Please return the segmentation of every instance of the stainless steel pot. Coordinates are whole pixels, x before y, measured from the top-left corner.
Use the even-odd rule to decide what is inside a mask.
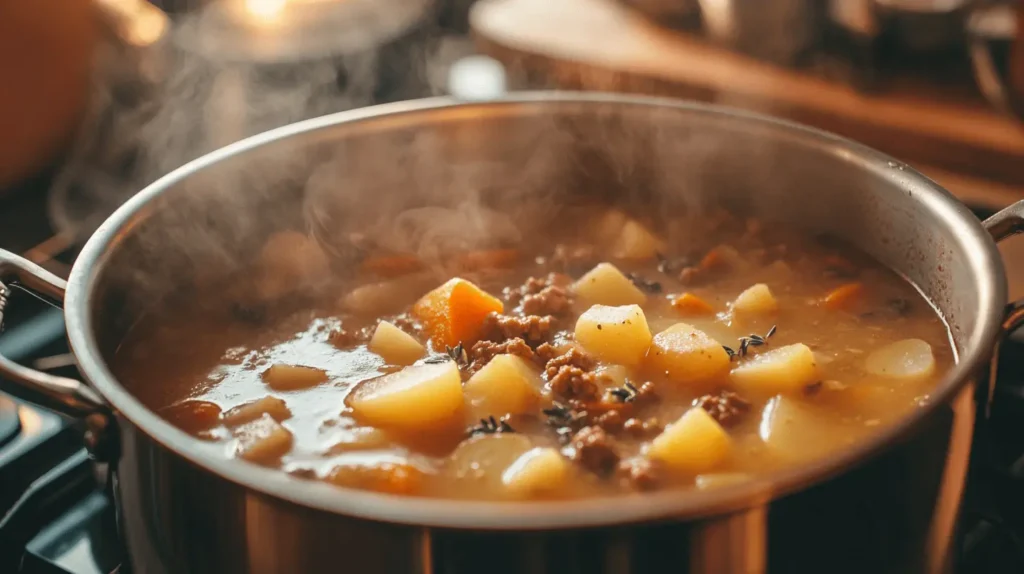
[[[948,572],[954,556],[955,527],[978,404],[987,400],[987,384],[981,379],[1003,334],[1023,321],[1021,305],[1006,307],[1006,279],[995,241],[1024,230],[1024,202],[981,224],[947,192],[906,165],[858,144],[798,125],[727,109],[662,99],[615,95],[532,93],[487,103],[459,104],[446,99],[406,102],[333,115],[275,130],[207,155],[152,184],[118,210],[86,244],[67,283],[7,252],[0,259],[3,279],[63,302],[70,341],[86,383],[49,376],[0,359],[3,389],[89,421],[88,443],[97,457],[110,460],[123,532],[135,572],[144,573],[538,573],[575,573]],[[665,492],[606,500],[512,504],[413,499],[335,488],[226,458],[165,422],[142,405],[112,374],[107,361],[143,310],[178,296],[203,296],[191,280],[202,271],[238,267],[274,228],[312,222],[319,234],[356,229],[361,221],[412,205],[484,200],[509,209],[542,206],[571,193],[604,197],[672,215],[710,203],[753,212],[844,238],[915,282],[947,319],[960,360],[915,415],[868,442],[762,481],[703,492]]]

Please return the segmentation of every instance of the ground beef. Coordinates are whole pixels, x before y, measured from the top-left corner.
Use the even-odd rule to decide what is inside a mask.
[[[474,372],[478,370],[488,363],[495,356],[501,354],[509,354],[517,356],[531,362],[539,362],[536,354],[522,338],[512,338],[500,343],[496,343],[491,341],[480,341],[474,344],[469,353],[469,358],[472,362],[470,368],[470,372]]]
[[[659,474],[657,465],[649,459],[644,457],[638,457],[621,463],[619,468],[621,473],[627,478],[631,485],[640,490],[651,490],[657,486],[659,481]]]
[[[341,325],[332,330],[328,335],[328,341],[334,346],[342,349],[347,348],[366,341],[368,337],[365,329],[347,329]]]
[[[485,338],[493,341],[500,342],[513,338],[521,338],[529,344],[536,346],[544,342],[548,337],[551,330],[553,319],[549,316],[542,317],[533,315],[521,317],[516,317],[490,313],[486,319],[484,331],[487,335]]]
[[[592,400],[598,397],[599,389],[598,376],[591,372],[569,365],[563,365],[555,371],[553,376],[549,374],[549,384],[552,391],[556,396],[571,399]]]
[[[612,440],[603,429],[597,426],[588,426],[577,432],[570,441],[566,454],[570,459],[581,464],[586,469],[600,476],[606,476],[612,473],[616,468],[620,459]]]
[[[393,317],[390,322],[400,329],[410,334],[419,334],[422,330],[422,325],[408,313],[403,313]]]
[[[655,403],[659,400],[654,383],[649,381],[647,381],[638,387],[637,393],[632,402],[634,404],[638,406],[643,406]]]
[[[540,293],[547,288],[552,287],[567,288],[573,280],[565,274],[554,272],[545,277],[531,277],[527,279],[522,286],[513,288],[507,287],[503,289],[503,295],[506,300],[513,305],[517,304],[529,295],[535,295]]]
[[[558,348],[548,343],[543,343],[535,349],[535,352],[542,365],[547,365],[552,360],[563,354]]]
[[[545,372],[549,379],[555,376],[563,366],[569,366],[577,368],[584,371],[589,371],[596,367],[597,363],[595,359],[587,353],[575,347],[570,347],[569,350],[547,361],[545,365]],[[538,353],[541,354],[543,345],[538,348]]]
[[[527,315],[548,316],[559,316],[564,314],[571,309],[571,300],[566,290],[559,286],[552,285],[544,288],[539,292],[535,294],[529,294],[524,296],[520,307],[523,313]]]
[[[642,420],[638,418],[635,417],[627,419],[623,425],[623,430],[633,436],[639,438],[649,437],[657,434],[662,431],[662,427],[657,419],[652,417],[646,420]]]
[[[732,391],[722,391],[715,395],[708,394],[698,398],[694,402],[694,406],[698,406],[704,409],[723,426],[729,426],[734,423],[750,410],[750,403]]]
[[[623,427],[624,419],[619,410],[609,410],[597,417],[596,421],[597,425],[607,432],[614,433],[620,431]]]

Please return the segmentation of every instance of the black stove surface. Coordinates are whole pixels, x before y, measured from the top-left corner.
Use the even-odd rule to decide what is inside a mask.
[[[81,429],[73,422],[52,412],[0,395],[0,573],[37,574],[126,574],[123,549],[117,533],[116,518],[104,470],[93,463],[81,445]],[[1007,574],[1024,572],[1024,341],[1008,340],[1001,355],[997,393],[990,422],[978,426],[964,511],[960,524],[961,538],[958,574]],[[77,376],[66,344],[62,314],[24,293],[13,292],[4,330],[0,335],[0,352],[19,362],[65,376]],[[0,246],[31,251],[33,243],[24,236],[7,237],[18,230],[0,225]],[[72,262],[74,249],[56,254],[58,268]],[[991,210],[975,209],[979,217],[991,215]]]

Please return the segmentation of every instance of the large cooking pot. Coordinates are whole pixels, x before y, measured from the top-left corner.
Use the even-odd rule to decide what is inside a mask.
[[[1002,335],[1023,320],[1019,306],[1007,307],[1004,269],[994,241],[1024,229],[1024,203],[1016,204],[982,224],[950,194],[903,163],[852,142],[807,127],[727,109],[670,100],[616,95],[533,93],[472,105],[437,98],[362,109],[295,124],[235,144],[182,167],[142,191],[107,220],[85,246],[67,283],[8,252],[0,260],[3,279],[63,302],[70,342],[86,383],[46,375],[0,359],[4,390],[87,420],[87,443],[98,458],[109,460],[123,534],[135,573],[184,573],[589,573],[948,572],[955,557],[956,523],[978,405],[988,400],[988,382],[982,379]],[[327,242],[384,213],[414,205],[468,201],[491,202],[510,213],[524,205],[541,206],[575,194],[591,195],[674,214],[710,205],[757,213],[848,240],[917,284],[947,320],[959,362],[914,415],[863,444],[841,448],[816,462],[760,480],[702,492],[662,492],[603,500],[516,503],[450,502],[341,489],[230,459],[160,419],[114,377],[107,361],[143,311],[175,296],[203,297],[195,277],[240,267],[274,228],[308,224]]]

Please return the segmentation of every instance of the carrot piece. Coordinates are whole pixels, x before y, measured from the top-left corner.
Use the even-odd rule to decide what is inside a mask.
[[[390,278],[402,276],[423,269],[423,262],[414,256],[405,254],[392,254],[390,255],[371,256],[363,260],[360,265],[360,269],[365,272],[369,272],[385,278]]]
[[[848,283],[842,285],[831,291],[824,297],[823,302],[825,307],[832,310],[849,309],[861,296],[864,289],[862,283]]]
[[[675,309],[685,315],[708,315],[713,313],[713,309],[708,303],[698,296],[688,292],[685,292],[673,300],[672,305]]]
[[[707,253],[702,259],[699,264],[699,269],[708,270],[715,269],[724,265],[725,261],[720,249],[714,248]]]
[[[498,249],[474,251],[469,252],[462,255],[457,259],[457,264],[459,268],[467,270],[489,269],[507,267],[511,266],[519,260],[520,256],[520,252],[516,249],[509,248],[507,249]]]
[[[425,329],[430,335],[431,340],[436,347],[455,346],[462,343],[468,347],[480,339],[487,316],[492,312],[499,313],[503,312],[503,303],[469,281],[459,278],[454,278],[423,296],[412,308],[413,314],[422,322]]]

